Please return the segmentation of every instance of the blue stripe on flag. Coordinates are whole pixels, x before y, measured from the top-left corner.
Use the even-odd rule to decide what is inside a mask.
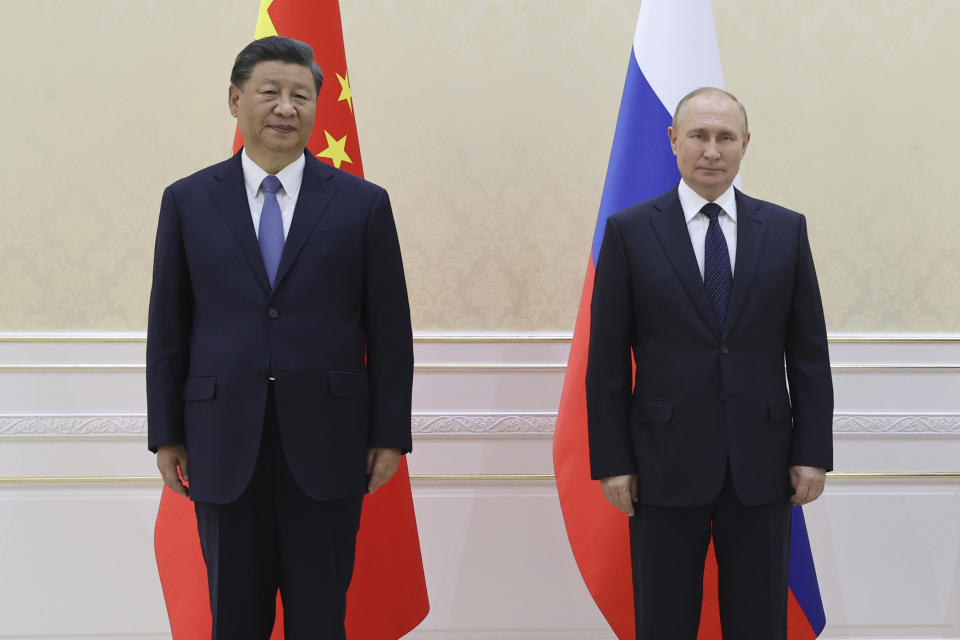
[[[634,204],[659,196],[677,183],[680,177],[669,142],[667,128],[671,124],[672,117],[648,83],[631,51],[623,94],[602,196],[592,249],[594,265],[599,254],[607,218],[614,213]]]
[[[794,595],[816,634],[820,634],[825,626],[825,614],[819,589],[802,508],[794,504],[792,518],[792,531],[789,576],[789,585]]]

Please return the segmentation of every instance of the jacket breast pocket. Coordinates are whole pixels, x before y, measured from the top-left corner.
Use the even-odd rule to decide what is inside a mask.
[[[210,400],[215,397],[216,389],[216,376],[196,376],[185,379],[182,395],[182,401],[195,401]]]
[[[369,383],[367,373],[362,373],[331,371],[329,375],[329,390],[332,396],[366,398],[369,394]]]
[[[672,421],[674,410],[674,406],[672,402],[668,401],[642,401],[635,403],[631,411],[631,418],[634,423],[668,423]]]

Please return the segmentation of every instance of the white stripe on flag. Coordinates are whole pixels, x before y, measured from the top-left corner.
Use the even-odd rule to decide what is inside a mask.
[[[694,89],[704,86],[724,87],[719,51],[710,0],[643,0],[639,13],[633,44],[634,55],[642,73],[668,112],[672,114],[681,98]]]

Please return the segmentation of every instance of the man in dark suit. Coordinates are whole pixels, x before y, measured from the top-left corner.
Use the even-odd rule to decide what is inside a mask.
[[[174,183],[163,194],[158,225],[147,344],[148,438],[166,486],[194,500],[208,579],[215,640],[266,640],[272,630],[277,589],[283,598],[286,640],[344,638],[344,616],[363,495],[385,483],[411,446],[410,417],[413,360],[410,318],[399,245],[387,193],[382,188],[321,163],[304,147],[311,133],[322,75],[308,44],[275,36],[250,43],[235,59],[228,102],[246,144],[234,157]]]
[[[803,215],[747,196],[732,186],[750,138],[745,110],[735,97],[719,89],[701,88],[680,100],[668,133],[682,179],[678,186],[662,196],[618,212],[608,220],[595,274],[587,384],[591,472],[610,502],[629,516],[638,639],[647,640],[695,640],[698,631],[705,555],[712,535],[719,569],[719,597],[723,637],[732,640],[778,640],[785,639],[791,504],[806,504],[822,494],[826,471],[832,468],[832,387],[824,317]]]

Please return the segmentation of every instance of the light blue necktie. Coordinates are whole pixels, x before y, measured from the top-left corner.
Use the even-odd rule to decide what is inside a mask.
[[[283,223],[279,204],[275,195],[283,185],[275,175],[266,175],[261,184],[264,194],[264,202],[261,213],[259,224],[258,242],[270,285],[274,286],[277,273],[284,245]]]
[[[705,239],[704,286],[719,328],[724,329],[732,280],[732,274],[729,253],[725,237],[720,227],[718,217],[722,210],[720,206],[715,203],[707,203],[700,211],[709,218],[709,224]]]

